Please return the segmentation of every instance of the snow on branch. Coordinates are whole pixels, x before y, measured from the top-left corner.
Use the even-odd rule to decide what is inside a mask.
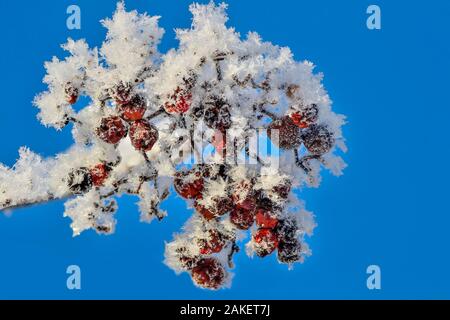
[[[34,103],[39,109],[38,117],[42,124],[61,130],[71,123],[74,143],[70,149],[46,160],[26,148],[19,149],[20,158],[11,169],[0,164],[0,211],[65,198],[65,215],[72,220],[71,227],[75,236],[90,228],[101,234],[113,234],[116,224],[117,198],[125,194],[137,197],[142,221],[163,220],[167,213],[159,207],[174,192],[184,199],[194,213],[183,228],[166,246],[165,263],[177,272],[189,272],[196,286],[209,289],[218,289],[231,285],[234,254],[240,251],[240,245],[249,229],[252,236],[245,247],[250,256],[266,257],[276,252],[279,262],[292,266],[312,253],[304,240],[315,228],[314,215],[306,210],[296,190],[306,186],[319,187],[321,170],[325,168],[339,176],[346,165],[338,153],[346,149],[341,129],[345,121],[344,116],[335,114],[331,108],[331,101],[322,83],[322,75],[314,72],[314,65],[309,61],[296,62],[290,49],[264,42],[257,33],[252,32],[243,37],[227,24],[226,4],[190,5],[193,20],[191,28],[176,31],[180,46],[162,54],[158,52],[158,45],[165,31],[157,25],[159,18],[126,10],[123,2],[119,2],[114,17],[101,21],[108,31],[105,42],[98,48],[90,48],[84,40],[69,40],[63,47],[69,55],[63,60],[56,57],[45,64],[47,73],[43,80],[49,90],[36,96]],[[81,96],[87,98],[83,108],[74,108]],[[264,144],[269,147],[263,151],[259,148]]]

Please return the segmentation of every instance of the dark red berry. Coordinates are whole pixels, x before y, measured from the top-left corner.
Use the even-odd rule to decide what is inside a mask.
[[[131,98],[132,84],[128,83],[119,82],[111,91],[111,95],[117,104],[125,104],[129,102]]]
[[[111,168],[105,164],[101,163],[90,169],[90,174],[92,179],[93,185],[97,187],[102,186],[108,177]]]
[[[145,121],[141,120],[140,121],[136,121],[131,124],[130,132],[130,136],[131,142],[135,149],[146,152],[151,150],[159,138],[159,134],[157,129],[152,125]]]
[[[232,188],[232,198],[235,205],[244,209],[249,210],[254,210],[256,207],[256,198],[254,194],[252,181],[248,180],[243,180]]]
[[[189,110],[192,102],[192,94],[188,91],[179,87],[178,87],[165,103],[164,105],[167,112],[170,113],[176,113],[180,114],[185,113]]]
[[[111,144],[115,144],[119,142],[123,138],[127,135],[127,130],[124,124],[120,118],[116,116],[110,116],[101,120],[101,124],[97,129],[97,134],[101,140],[107,143]]]
[[[247,230],[254,224],[255,218],[255,212],[252,210],[248,210],[243,208],[237,207],[230,213],[230,220],[234,226],[241,230]]]
[[[230,108],[229,104],[221,98],[214,97],[209,100],[205,102],[203,112],[204,112],[203,117],[206,125],[212,129],[218,130],[222,132],[230,128],[232,123],[231,119],[231,115]]]
[[[278,247],[278,260],[282,263],[291,264],[300,260],[301,258],[301,246],[300,242],[296,239],[294,241],[290,242],[288,242],[280,241]]]
[[[207,255],[215,253],[219,253],[223,248],[225,246],[226,242],[225,236],[218,231],[213,229],[207,232],[207,238],[198,239],[198,243],[200,248],[200,253],[203,255]]]
[[[175,189],[179,195],[186,199],[194,199],[201,195],[204,187],[204,182],[202,174],[199,170],[195,170],[177,172],[175,175],[174,184]]]
[[[212,198],[212,205],[207,207],[199,203],[200,197],[194,204],[194,206],[198,212],[204,216],[207,220],[211,220],[213,218],[220,217],[228,212],[233,209],[233,204],[231,200],[227,195],[223,197],[216,197]]]
[[[304,107],[302,107],[300,111],[297,111],[291,114],[290,116],[295,125],[299,126],[298,127],[303,129],[307,128],[313,124],[318,120],[319,110],[317,105],[315,104],[311,104],[311,105]]]
[[[268,211],[266,211],[262,209],[258,209],[256,212],[256,223],[259,227],[264,228],[273,229],[277,226],[278,222],[277,216]]]
[[[79,97],[79,92],[78,88],[74,87],[71,83],[67,83],[64,89],[65,91],[66,100],[69,104],[73,104],[72,105],[76,103]]]
[[[225,270],[221,263],[216,259],[210,258],[206,258],[198,262],[197,266],[192,269],[191,275],[194,282],[199,286],[208,289],[218,289],[224,284],[225,278]]]
[[[278,245],[278,238],[276,234],[273,230],[269,229],[259,229],[252,237],[253,244],[253,248],[256,254],[260,257],[264,257],[271,254],[277,249]]]
[[[302,141],[301,136],[301,132],[299,128],[295,124],[289,116],[287,116],[281,119],[273,121],[269,126],[267,130],[268,135],[272,142],[281,148],[286,150],[295,149],[300,146]]]
[[[321,155],[326,153],[330,151],[334,145],[335,141],[333,135],[326,126],[322,125],[313,125],[305,130],[302,135],[303,141],[306,148],[309,152],[315,155]]]
[[[77,195],[86,193],[91,189],[93,184],[89,169],[84,167],[74,169],[70,172],[68,176],[67,183],[69,189],[72,193]]]
[[[134,121],[141,120],[143,117],[146,111],[146,104],[144,98],[138,95],[135,95],[128,103],[122,104],[118,104],[117,108],[120,115],[123,120],[128,121]]]
[[[277,185],[274,187],[273,187],[272,191],[282,199],[287,199],[291,190],[291,186],[292,186],[291,182],[288,180],[287,180]]]

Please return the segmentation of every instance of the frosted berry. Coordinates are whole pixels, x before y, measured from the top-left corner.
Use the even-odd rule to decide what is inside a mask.
[[[136,121],[131,124],[130,132],[130,136],[131,142],[135,149],[142,151],[150,151],[159,138],[159,134],[157,129],[152,125],[145,121],[141,120],[140,121]]]
[[[273,230],[269,229],[259,229],[252,237],[253,244],[253,248],[256,254],[260,257],[264,257],[269,255],[277,249],[278,245],[278,238],[276,234]]]
[[[177,172],[175,176],[174,185],[175,189],[179,195],[186,199],[194,199],[201,195],[204,187],[204,182],[202,174],[199,170],[195,170]]]
[[[224,284],[225,278],[225,270],[221,263],[216,259],[210,258],[200,260],[197,265],[197,266],[192,269],[191,275],[194,283],[201,287],[208,289],[218,289]]]
[[[201,204],[200,204],[198,200],[194,203],[194,206],[198,212],[202,215],[208,220],[222,216],[228,212],[233,209],[233,204],[231,200],[227,195],[223,197],[216,197],[212,198],[212,205],[207,207]],[[201,199],[201,197],[198,198]]]
[[[129,102],[131,98],[132,85],[128,82],[126,83],[121,82],[115,86],[111,91],[111,95],[117,104],[125,104]]]
[[[97,134],[100,139],[107,143],[112,144],[116,144],[127,135],[127,130],[124,124],[120,118],[116,116],[110,116],[101,120],[101,124],[97,129]]]
[[[310,153],[317,155],[321,155],[326,153],[330,151],[334,145],[335,141],[333,135],[326,126],[322,125],[313,125],[305,130],[302,135],[303,141],[306,148]]]
[[[198,243],[200,248],[200,253],[203,255],[207,255],[215,253],[219,253],[223,248],[225,246],[226,242],[225,236],[218,231],[213,229],[207,232],[207,238],[198,239]]]
[[[256,212],[256,223],[258,227],[263,228],[273,229],[277,226],[278,222],[276,215],[269,211],[266,211],[262,209],[258,209]]]
[[[319,110],[317,105],[316,104],[312,104],[308,106],[302,107],[300,111],[297,111],[291,114],[290,116],[295,125],[303,129],[310,127],[313,124],[318,121]]]
[[[98,187],[102,186],[108,177],[111,169],[110,167],[103,163],[100,163],[90,169],[90,175],[94,186]]]
[[[205,103],[204,110],[204,120],[207,126],[211,128],[211,129],[215,129],[223,132],[231,127],[232,122],[231,117],[230,107],[227,102],[219,98],[213,98],[212,100]]]
[[[174,92],[165,103],[164,105],[165,109],[168,113],[176,113],[180,114],[185,113],[189,110],[192,103],[192,93],[186,90],[179,87],[177,87],[177,88]]]
[[[89,169],[84,167],[74,169],[69,173],[67,181],[67,185],[72,193],[77,195],[86,193],[91,189],[93,184]]]
[[[282,199],[287,199],[291,190],[291,186],[292,186],[291,182],[289,180],[285,180],[287,181],[284,181],[278,185],[274,186],[272,190],[276,195]]]
[[[241,180],[237,185],[233,186],[232,191],[232,198],[235,205],[244,209],[249,210],[254,210],[256,207],[256,199],[254,193],[253,187],[253,183],[249,180]]]
[[[300,243],[297,239],[293,240],[295,241],[289,242],[280,241],[278,247],[278,260],[282,263],[291,264],[300,260],[301,256],[301,247]]]
[[[146,111],[146,105],[145,100],[142,96],[138,95],[135,95],[128,103],[122,104],[118,104],[117,108],[120,115],[123,120],[128,121],[134,121],[141,120],[143,117]]]
[[[279,237],[280,242],[293,242],[297,240],[298,226],[297,221],[293,218],[292,217],[288,217],[280,220],[276,228],[277,233]]]
[[[301,132],[299,128],[295,124],[290,117],[287,116],[281,119],[273,121],[269,126],[267,130],[268,135],[272,142],[277,145],[282,149],[289,150],[298,148],[301,144]]]
[[[239,229],[242,230],[247,230],[254,224],[255,218],[255,212],[252,210],[248,210],[243,208],[237,207],[230,213],[230,219],[231,223]]]
[[[64,89],[67,103],[72,104],[72,105],[76,103],[79,97],[79,89],[75,87],[70,83],[67,83]]]

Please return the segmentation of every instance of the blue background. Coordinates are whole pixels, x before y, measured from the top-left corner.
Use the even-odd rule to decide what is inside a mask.
[[[63,203],[58,202],[17,211],[12,217],[0,216],[0,298],[157,298],[161,299],[264,298],[276,299],[347,298],[450,298],[449,217],[449,148],[448,119],[450,115],[448,96],[450,53],[448,17],[450,6],[449,1],[375,1],[353,0],[287,1],[249,1],[229,0],[230,23],[242,34],[256,30],[266,40],[291,48],[297,59],[312,60],[325,75],[325,85],[334,101],[334,110],[347,115],[349,123],[345,129],[349,150],[345,158],[350,165],[341,179],[326,175],[320,189],[303,191],[301,195],[307,202],[307,207],[316,213],[319,226],[309,242],[315,254],[290,272],[272,256],[264,260],[247,258],[243,251],[236,256],[236,275],[231,289],[211,292],[194,288],[188,275],[177,276],[162,263],[164,244],[190,215],[181,199],[174,196],[166,206],[171,215],[162,223],[140,224],[134,198],[123,198],[120,202],[117,233],[106,238],[89,231],[74,240],[71,236],[70,221],[62,217]],[[1,136],[0,161],[11,166],[17,157],[17,149],[24,144],[46,157],[64,150],[71,145],[70,129],[59,133],[41,126],[36,119],[37,110],[30,105],[34,95],[46,88],[40,81],[44,75],[43,62],[63,53],[59,46],[67,37],[86,38],[91,45],[100,45],[106,31],[97,21],[111,15],[115,8],[115,0],[47,1],[0,1],[0,24],[2,39],[0,54],[0,132]],[[190,26],[189,0],[128,0],[127,7],[162,16],[161,24],[167,31],[161,47],[162,52],[176,45],[173,28]],[[66,30],[66,7],[75,3],[82,8],[82,28],[79,32]],[[373,3],[380,5],[382,12],[382,31],[371,31],[366,28],[366,7]],[[373,263],[382,267],[382,291],[369,291],[366,286],[366,267]],[[82,291],[66,290],[66,266],[78,264],[82,270]]]

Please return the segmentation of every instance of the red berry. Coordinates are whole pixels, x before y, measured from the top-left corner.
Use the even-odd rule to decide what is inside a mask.
[[[140,96],[139,95],[135,95],[128,103],[123,104],[119,104],[117,108],[120,115],[125,121],[134,121],[141,120],[145,114],[146,108],[145,100]]]
[[[311,154],[317,155],[321,155],[326,153],[330,151],[333,147],[335,143],[335,139],[333,135],[328,128],[324,125],[313,125],[306,129],[303,133],[302,137],[306,148]]]
[[[254,195],[253,185],[250,180],[243,180],[233,187],[232,194],[232,198],[235,205],[248,210],[253,210],[256,206],[256,199]]]
[[[253,248],[256,254],[260,257],[264,257],[274,252],[278,246],[278,238],[276,234],[273,230],[269,229],[259,229],[253,236],[252,241],[253,239]]]
[[[71,83],[67,83],[64,89],[65,90],[66,100],[68,103],[73,105],[74,104],[77,102],[79,95],[79,90],[75,87],[73,87]]]
[[[101,120],[101,124],[97,129],[97,134],[101,140],[105,142],[110,144],[114,144],[118,143],[121,139],[125,137],[127,133],[127,130],[122,121],[119,117],[115,116],[110,116]]]
[[[208,237],[205,239],[200,239],[199,238],[198,243],[200,247],[200,253],[203,255],[207,255],[215,253],[219,253],[222,250],[226,243],[224,235],[222,235],[219,231],[212,229],[214,230],[209,230],[207,233]]]
[[[165,102],[165,108],[168,113],[183,113],[187,112],[190,108],[192,101],[192,94],[189,92],[185,90],[178,87],[174,92],[169,98],[169,100]]]
[[[230,214],[230,220],[238,229],[243,230],[248,230],[254,223],[255,218],[254,211],[245,209],[244,208],[236,207]]]
[[[90,173],[92,180],[93,184],[98,187],[103,185],[106,179],[108,178],[110,169],[106,164],[100,163],[102,164],[97,164],[97,165],[90,169]]]
[[[174,185],[175,189],[179,195],[186,199],[195,199],[200,195],[203,190],[204,186],[204,181],[200,171],[196,170],[177,172],[175,176]]]
[[[209,207],[204,206],[198,202],[202,197],[197,198],[199,199],[194,203],[194,206],[198,212],[204,216],[208,220],[221,216],[233,209],[233,204],[230,198],[226,197],[216,197],[212,199],[213,205]]]
[[[287,199],[291,190],[292,183],[288,180],[285,181],[274,187],[273,187],[272,191],[276,194],[282,199]]]
[[[192,271],[191,275],[194,282],[199,286],[208,289],[218,289],[224,284],[225,278],[225,270],[221,263],[216,259],[210,258],[202,259]]]
[[[319,112],[318,107],[316,104],[311,104],[311,105],[304,107],[299,111],[297,111],[291,114],[290,117],[294,123],[294,124],[303,129],[308,127],[315,123],[318,119]]]
[[[131,125],[130,134],[131,143],[137,150],[146,152],[151,150],[157,141],[159,137],[158,130],[154,126],[143,120],[133,122]]]
[[[272,142],[278,145],[282,149],[290,150],[298,148],[302,142],[300,129],[296,126],[292,119],[288,116],[281,119],[273,121],[269,126],[267,130],[268,135]]]
[[[258,209],[256,213],[256,223],[259,227],[264,228],[273,229],[277,226],[278,222],[278,220],[271,212],[263,210],[264,209]]]
[[[119,84],[114,87],[111,91],[111,95],[117,104],[125,104],[129,102],[131,97],[132,86],[130,83],[126,83],[120,82]]]

